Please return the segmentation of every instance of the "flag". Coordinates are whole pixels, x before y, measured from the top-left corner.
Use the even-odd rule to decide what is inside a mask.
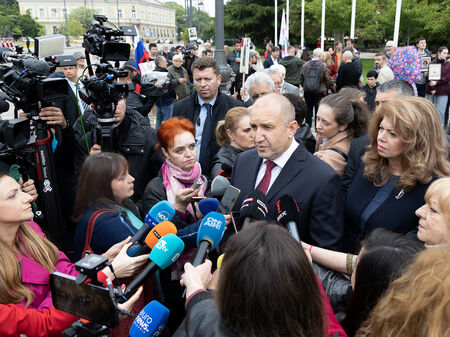
[[[135,67],[139,72],[139,64],[145,62],[149,61],[149,54],[145,47],[143,42],[139,35],[139,30],[137,29],[136,28],[137,36],[134,36],[134,41],[133,45],[135,54]]]
[[[279,43],[282,47],[282,57],[288,56],[287,55],[287,48],[289,44],[288,40],[287,29],[286,19],[285,10],[283,9],[281,24],[280,31]]]

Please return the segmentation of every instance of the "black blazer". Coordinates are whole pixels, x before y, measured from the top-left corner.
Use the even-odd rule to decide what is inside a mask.
[[[217,143],[215,130],[219,121],[224,119],[226,114],[232,107],[243,106],[242,102],[234,99],[230,96],[225,95],[219,91],[214,105],[212,109],[213,127],[211,130],[211,134],[210,141],[208,145],[210,150],[209,153],[209,164],[221,147]],[[196,122],[199,116],[201,107],[198,102],[198,96],[195,91],[193,94],[175,103],[173,110],[173,116],[183,117],[189,119],[197,128],[198,126]],[[202,172],[208,175],[210,167],[202,167]],[[202,143],[201,149],[205,149]]]
[[[268,205],[268,218],[275,219],[275,202],[287,193],[297,201],[300,211],[300,221],[297,225],[301,239],[311,244],[334,250],[342,250],[346,248],[343,217],[343,202],[340,190],[341,184],[338,174],[329,166],[306,150],[302,143],[294,152],[267,193]],[[243,152],[238,156],[232,173],[231,184],[242,191],[235,205],[235,211],[239,210],[243,200],[254,188],[258,171],[262,161],[255,149]]]
[[[367,146],[371,144],[367,134],[360,137],[353,139],[350,146],[347,163],[342,178],[342,190],[344,197],[347,190],[358,167],[361,162],[361,159],[367,150]]]
[[[369,232],[376,228],[385,228],[392,231],[404,234],[409,234],[415,237],[419,219],[415,214],[415,211],[424,204],[424,196],[428,187],[435,178],[428,184],[418,184],[412,190],[405,192],[402,197],[399,189],[395,187],[387,199],[369,218],[366,223],[363,231],[361,230],[360,219],[362,213],[373,198],[379,189],[363,175],[364,165],[361,161],[353,177],[345,198],[345,220],[348,232],[349,252],[355,253],[359,250],[360,242]]]

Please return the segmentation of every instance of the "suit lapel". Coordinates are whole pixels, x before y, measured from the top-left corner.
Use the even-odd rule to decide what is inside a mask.
[[[278,192],[291,182],[303,169],[303,165],[299,164],[306,159],[306,151],[301,143],[297,148],[291,156],[285,165],[269,190],[267,194],[267,198],[269,202],[276,196]]]

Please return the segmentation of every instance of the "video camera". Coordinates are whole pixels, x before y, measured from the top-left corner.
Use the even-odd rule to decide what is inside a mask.
[[[122,294],[117,290],[113,289],[111,281],[107,279],[107,287],[103,286],[97,279],[97,272],[110,265],[105,257],[94,254],[89,254],[83,259],[75,263],[75,269],[80,272],[76,277],[56,272],[50,274],[50,283],[53,305],[57,309],[81,318],[89,320],[90,323],[78,321],[63,333],[63,336],[100,336],[107,335],[110,328],[116,327],[119,322],[118,314],[120,313],[131,317],[131,314],[121,309],[117,305],[118,299]]]

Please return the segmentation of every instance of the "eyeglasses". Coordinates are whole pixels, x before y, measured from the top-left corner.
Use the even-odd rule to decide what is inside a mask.
[[[252,100],[254,101],[260,97],[269,93],[270,92],[262,92],[264,93],[255,94],[251,95]]]

